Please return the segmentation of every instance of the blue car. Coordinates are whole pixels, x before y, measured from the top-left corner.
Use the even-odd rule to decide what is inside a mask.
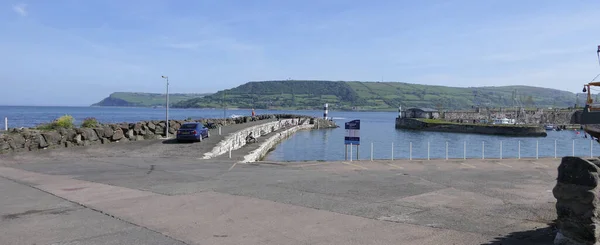
[[[176,139],[178,142],[189,141],[194,141],[201,142],[203,138],[207,138],[210,136],[209,129],[206,127],[201,123],[193,122],[195,123],[185,123],[177,130]]]

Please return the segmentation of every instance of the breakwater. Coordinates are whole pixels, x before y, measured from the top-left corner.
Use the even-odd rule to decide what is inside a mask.
[[[219,119],[179,120],[169,120],[169,128],[166,130],[166,121],[160,121],[156,120],[148,121],[142,121],[134,123],[127,123],[105,124],[98,127],[90,128],[62,128],[54,130],[39,130],[34,128],[12,129],[5,133],[0,135],[0,153],[15,152],[34,151],[45,149],[95,145],[122,142],[148,140],[156,139],[167,136],[164,134],[168,131],[170,135],[174,135],[181,125],[186,122],[200,122],[211,128],[215,128],[235,124],[241,124],[253,121],[252,117],[237,117],[239,118]],[[287,114],[273,114],[269,115],[257,115],[253,120],[291,119],[300,120],[312,119],[309,121],[313,122],[314,118],[307,116]]]
[[[441,121],[429,122],[422,120],[411,118],[396,118],[396,128],[427,131],[448,132],[480,134],[528,137],[543,137],[547,136],[547,133],[543,127],[539,126],[506,125],[471,124],[445,122]]]
[[[441,118],[447,121],[465,123],[472,123],[473,121],[486,120],[491,121],[495,118],[512,118],[516,119],[517,123],[532,124],[551,124],[564,125],[573,123],[571,119],[576,110],[572,109],[547,109],[539,108],[534,110],[530,110],[509,108],[494,109],[478,108],[477,109],[468,111],[467,110],[461,111],[447,111],[441,113]]]

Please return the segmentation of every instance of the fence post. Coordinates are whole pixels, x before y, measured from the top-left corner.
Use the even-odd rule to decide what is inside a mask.
[[[554,158],[557,158],[557,140],[555,140],[554,149]]]
[[[221,126],[219,126],[218,129],[218,134],[221,135],[222,134],[221,131]]]
[[[412,160],[412,142],[409,142],[409,160]]]
[[[232,147],[230,144],[229,151],[229,157],[231,160],[232,156]]]
[[[4,127],[6,132],[7,130],[8,132],[8,118],[7,117],[4,118],[5,120],[4,119],[5,123],[5,127]]]
[[[352,157],[353,153],[352,152],[353,145],[351,142],[350,147],[350,157],[349,161],[352,161]]]
[[[373,142],[371,142],[371,151],[370,160],[373,161]]]
[[[428,140],[427,145],[427,160],[430,160],[430,143]]]
[[[466,141],[464,141],[463,152],[463,159],[466,160]]]
[[[502,145],[503,147],[502,141],[500,141],[500,159],[502,159]]]
[[[446,160],[448,160],[448,141],[446,141]]]
[[[518,159],[521,159],[521,154],[520,153],[521,151],[520,150],[521,148],[520,147],[521,143],[519,139],[518,144]]]
[[[393,162],[394,158],[394,142],[392,142],[392,146],[391,159]]]
[[[485,147],[485,143],[486,142],[482,141],[482,159],[485,159],[484,155],[485,153],[485,149],[484,151]]]
[[[538,150],[539,140],[536,140],[536,159],[538,159],[538,153],[539,151]]]
[[[572,156],[575,156],[575,140],[573,140],[572,143]]]

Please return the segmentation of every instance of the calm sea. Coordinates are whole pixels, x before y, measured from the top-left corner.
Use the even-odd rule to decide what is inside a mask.
[[[344,160],[344,148],[343,139],[345,132],[343,128],[344,122],[356,119],[361,120],[361,144],[359,148],[359,158],[369,160],[371,152],[371,142],[373,146],[373,155],[375,159],[390,159],[393,151],[394,159],[408,159],[412,153],[413,158],[426,159],[429,146],[429,158],[446,158],[446,144],[448,144],[448,158],[463,158],[466,149],[466,158],[500,158],[500,147],[504,158],[516,158],[519,154],[519,143],[521,157],[536,157],[536,150],[539,157],[554,157],[556,143],[556,155],[559,157],[574,154],[580,156],[600,155],[600,145],[583,137],[583,133],[578,134],[574,131],[549,131],[547,137],[527,138],[451,133],[424,132],[395,129],[394,122],[397,112],[344,112],[330,111],[329,114],[342,128],[323,130],[300,131],[279,145],[267,156],[267,160],[290,161],[315,160]],[[66,114],[73,116],[78,124],[86,117],[95,117],[102,123],[133,122],[147,120],[163,120],[165,116],[165,109],[118,107],[49,107],[27,106],[0,106],[0,118],[9,117],[9,127],[31,127],[42,123],[46,123]],[[222,109],[169,109],[169,119],[204,118],[222,118],[224,114],[228,117],[232,115],[251,115],[251,110],[228,110],[224,112]],[[289,113],[316,116],[322,116],[322,111],[282,111],[258,110],[256,114]],[[353,158],[356,158],[356,148],[353,148]]]

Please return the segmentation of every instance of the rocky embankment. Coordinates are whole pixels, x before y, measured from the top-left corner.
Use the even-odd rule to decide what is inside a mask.
[[[31,128],[19,129],[12,129],[0,135],[0,153],[32,151],[43,149],[58,148],[95,145],[122,142],[148,140],[156,139],[165,136],[166,121],[151,120],[153,121],[143,121],[135,123],[127,123],[105,124],[95,128],[78,128],[50,130],[39,130]],[[212,119],[190,120],[169,120],[169,134],[174,135],[181,125],[186,122],[201,122],[210,128],[215,128],[235,124],[242,124],[251,121],[252,117],[241,117],[230,119]],[[311,122],[315,120],[313,118],[306,116],[286,114],[278,114],[274,115],[260,115],[255,117],[256,120],[265,120],[277,118],[283,119],[298,118],[311,118]]]
[[[544,137],[548,135],[544,128],[540,126],[508,125],[498,125],[476,124],[446,123],[439,122],[433,123],[429,123],[411,118],[396,118],[396,128],[429,131],[445,132],[466,133],[481,134],[510,136],[529,137]]]

